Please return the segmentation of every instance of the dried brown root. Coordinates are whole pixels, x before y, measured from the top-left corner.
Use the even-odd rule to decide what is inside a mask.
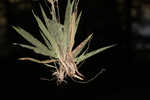
[[[21,58],[18,59],[21,60],[28,60],[34,62],[43,64],[52,63],[59,62],[59,66],[60,64],[59,68],[56,68],[56,73],[55,71],[52,75],[56,77],[58,85],[59,84],[60,84],[65,81],[65,79],[67,76],[71,78],[75,78],[79,80],[84,80],[83,78],[84,76],[79,72],[77,67],[74,61],[72,56],[68,53],[69,54],[67,54],[61,58],[57,60],[45,60],[41,61],[36,59],[27,57]]]
[[[24,58],[20,58],[17,60],[27,60],[38,63],[45,64],[50,63],[57,62],[57,60],[45,60],[41,61],[33,58],[26,57]]]
[[[67,76],[72,78],[76,78],[80,80],[83,80],[83,76],[78,70],[76,65],[73,60],[73,57],[70,55],[68,54],[62,58],[59,59],[60,67],[58,68],[56,68],[56,72],[55,72],[51,75],[56,76],[57,80],[58,83],[62,83],[64,80],[66,76],[67,78]],[[58,61],[59,60],[45,60],[41,61],[33,58],[25,57],[23,58],[19,58],[19,60],[27,60],[38,63],[45,64],[50,63],[54,63]]]
[[[85,84],[86,83],[92,82],[94,80],[105,71],[107,70],[105,69],[101,69],[101,71],[95,75],[95,76],[90,79],[86,81],[79,81],[72,79],[74,82],[81,83]]]
[[[65,81],[65,79],[67,76],[71,78],[75,78],[81,80],[85,80],[83,78],[84,76],[79,72],[75,63],[72,56],[68,53],[66,55],[61,57],[60,59],[59,57],[59,68],[55,70],[57,71],[53,73],[54,77],[55,75],[57,79],[57,83],[63,83],[61,82]]]

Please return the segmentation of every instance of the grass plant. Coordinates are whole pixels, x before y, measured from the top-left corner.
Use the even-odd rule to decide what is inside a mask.
[[[65,78],[69,77],[72,79],[76,79],[82,81],[84,81],[84,76],[83,74],[79,72],[78,67],[79,63],[89,58],[90,57],[103,51],[116,45],[113,45],[107,46],[87,53],[83,51],[86,46],[87,42],[92,39],[93,34],[91,34],[77,46],[75,48],[74,46],[75,42],[75,38],[80,20],[82,13],[81,11],[78,15],[78,9],[77,11],[78,6],[78,2],[77,0],[73,0],[72,2],[69,0],[67,1],[66,12],[65,10],[64,24],[60,23],[59,9],[58,4],[58,0],[48,0],[51,6],[49,8],[50,17],[47,17],[46,13],[42,7],[43,6],[40,6],[42,14],[44,20],[43,21],[33,12],[35,19],[38,24],[40,30],[39,32],[41,36],[44,40],[45,44],[41,42],[25,30],[17,26],[18,27],[13,26],[14,29],[26,40],[32,44],[33,45],[30,45],[14,43],[14,45],[18,45],[25,48],[32,50],[36,53],[45,56],[49,59],[43,61],[28,57],[20,58],[18,59],[21,60],[29,60],[38,63],[43,64],[48,67],[55,69],[55,70],[56,71],[51,74],[57,79],[57,84],[61,83],[65,81]]]

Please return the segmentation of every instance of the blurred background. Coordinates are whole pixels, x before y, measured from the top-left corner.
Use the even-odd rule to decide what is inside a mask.
[[[132,5],[131,11],[132,19],[132,26],[131,24],[132,28],[133,36],[132,42],[133,44],[133,48],[136,53],[135,60],[136,58],[136,61],[143,63],[150,63],[150,53],[149,55],[150,47],[150,1],[148,0],[133,0]]]
[[[55,89],[53,93],[59,97],[64,97],[66,93],[72,96],[74,92],[73,93],[62,89],[58,91],[56,88],[71,88],[92,89],[94,92],[82,90],[76,94],[80,96],[88,96],[96,99],[106,97],[117,98],[122,100],[132,96],[133,98],[138,96],[142,98],[143,96],[147,96],[147,92],[149,85],[149,79],[150,74],[149,70],[150,62],[150,0],[97,0],[80,0],[79,7],[79,11],[83,10],[83,13],[79,27],[76,45],[80,43],[84,39],[91,33],[94,32],[94,37],[90,44],[91,44],[89,51],[105,46],[113,44],[119,44],[113,48],[95,56],[87,60],[83,65],[81,69],[81,72],[90,78],[93,76],[103,68],[108,70],[92,82],[88,84],[80,84],[69,82],[68,85],[56,86],[55,82],[51,82],[40,80],[40,89]],[[34,80],[39,80],[39,66],[40,68],[40,77],[49,78],[50,74],[48,69],[38,64],[27,61],[23,62],[16,59],[27,56],[35,58],[45,59],[45,58],[35,54],[31,51],[23,48],[11,45],[13,43],[24,43],[29,44],[10,27],[13,25],[20,26],[28,31],[37,38],[40,39],[37,24],[34,19],[32,15],[32,9],[40,16],[39,3],[43,5],[44,9],[48,12],[45,0],[1,0],[0,3],[0,63],[1,71],[6,73],[3,75],[5,80],[10,79],[8,83],[12,83],[12,85],[18,86],[22,88],[22,84],[30,85],[34,85]],[[66,0],[60,0],[59,4],[60,6],[61,15],[63,16],[66,4]]]

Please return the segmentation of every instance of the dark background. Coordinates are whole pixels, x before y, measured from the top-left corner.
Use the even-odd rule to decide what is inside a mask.
[[[132,25],[133,21],[138,20],[132,16],[132,6],[133,2],[140,2],[137,0],[130,1],[124,0],[80,0],[79,7],[79,11],[82,10],[83,12],[76,39],[77,40],[76,44],[78,44],[87,37],[90,33],[94,32],[94,36],[91,42],[89,51],[105,46],[113,44],[118,44],[117,46],[106,51],[100,54],[94,56],[86,60],[82,66],[80,70],[85,76],[89,79],[96,75],[103,67],[107,70],[93,81],[87,84],[83,84],[75,83],[69,80],[67,84],[63,84],[60,86],[56,85],[55,81],[50,82],[45,80],[39,80],[39,67],[40,69],[40,77],[44,77],[48,78],[49,74],[47,69],[39,64],[34,63],[27,61],[22,62],[17,60],[18,58],[26,56],[45,59],[39,55],[34,54],[32,51],[28,50],[18,47],[12,45],[12,43],[27,43],[24,39],[17,34],[11,27],[11,25],[15,25],[20,26],[32,33],[35,37],[40,38],[37,25],[32,15],[31,9],[35,10],[38,15],[39,13],[39,8],[38,4],[40,3],[46,8],[44,0],[37,0],[33,1],[27,0],[7,0],[0,3],[3,5],[1,11],[5,12],[0,14],[4,19],[5,24],[1,24],[1,30],[6,29],[1,32],[0,40],[4,40],[6,41],[0,42],[0,46],[1,50],[0,55],[0,65],[1,71],[5,73],[1,75],[3,80],[4,79],[9,89],[17,89],[18,91],[31,90],[36,90],[40,88],[40,95],[44,97],[67,98],[69,96],[77,99],[82,98],[83,99],[87,97],[92,100],[107,99],[117,99],[122,100],[132,98],[139,98],[143,99],[148,97],[149,91],[149,58],[149,54],[150,50],[146,48],[141,50],[136,48],[136,44],[140,39],[136,37],[132,31]],[[66,0],[60,0],[61,13],[65,11]],[[140,12],[140,8],[136,9]],[[150,44],[147,41],[146,44]],[[44,95],[41,94],[44,93]]]

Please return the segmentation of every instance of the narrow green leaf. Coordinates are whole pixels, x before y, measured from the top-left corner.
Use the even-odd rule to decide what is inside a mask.
[[[60,43],[65,41],[64,37],[64,33],[63,28],[64,28],[62,24],[55,22],[51,20],[47,21],[49,22],[48,29],[49,33],[53,36],[58,44],[60,44]]]
[[[58,35],[63,35],[62,31],[63,25],[62,25],[59,23],[49,19],[49,17],[48,19],[44,11],[44,10],[40,4],[40,6],[41,10],[44,20],[46,24],[47,29],[48,27],[49,34],[50,32],[53,36],[54,35],[58,37],[61,37]],[[56,34],[57,35],[55,35],[55,34]]]
[[[59,53],[59,49],[57,44],[55,40],[55,37],[52,36],[46,28],[45,26],[40,19],[40,18],[35,15],[33,11],[33,14],[35,18],[38,23],[39,26],[41,30],[48,39],[50,42],[53,48],[57,55],[57,56],[61,55]]]
[[[23,29],[22,28],[13,26],[13,27],[22,37],[35,46],[41,49],[44,49],[45,51],[48,50],[47,47],[38,40],[35,38],[29,33]]]
[[[77,57],[81,52],[90,39],[92,38],[93,34],[93,33],[90,35],[82,42],[74,49],[72,53],[73,53],[74,57]]]
[[[115,46],[116,45],[113,45],[105,47],[92,51],[91,52],[84,55],[82,55],[79,57],[75,58],[75,61],[77,64],[86,59],[98,53],[103,52],[103,51]]]
[[[39,49],[39,48],[28,45],[23,44],[13,43],[13,45],[18,45],[24,48],[26,48],[34,51],[35,53],[40,54],[44,56],[52,56],[53,58],[53,52],[47,51],[46,49],[46,51],[43,49]]]
[[[57,17],[56,19],[57,15],[56,17],[55,5],[54,2],[56,1],[51,0],[53,1],[49,3],[51,3],[51,10],[52,20],[56,22],[57,22]]]
[[[52,49],[52,48],[51,44],[47,38],[41,30],[40,29],[40,33],[44,40],[47,46],[51,51]]]
[[[80,20],[82,13],[82,11],[81,11],[76,20],[76,24],[75,33],[76,34]]]
[[[46,21],[47,25],[46,23],[48,29],[45,28],[45,26],[40,19],[40,18],[35,15],[33,11],[33,14],[36,20],[37,21],[40,28],[47,38],[50,38],[47,36],[52,36],[50,37],[54,39],[52,40],[56,40],[54,41],[59,45],[66,40],[63,38],[63,25],[61,25],[61,24],[47,18],[46,15],[46,13],[45,15],[43,10],[42,9],[43,13],[43,16],[47,22]]]
[[[64,36],[66,39],[67,44],[66,42],[67,46],[70,42],[69,38],[70,38],[69,34],[70,30],[71,16],[72,16],[73,7],[75,0],[71,3],[71,1],[69,0],[68,1],[65,14],[64,27],[64,32],[65,32]]]
[[[49,25],[48,20],[49,22],[49,20],[42,6],[40,5],[41,10],[42,14],[43,17],[46,24],[47,29]]]

